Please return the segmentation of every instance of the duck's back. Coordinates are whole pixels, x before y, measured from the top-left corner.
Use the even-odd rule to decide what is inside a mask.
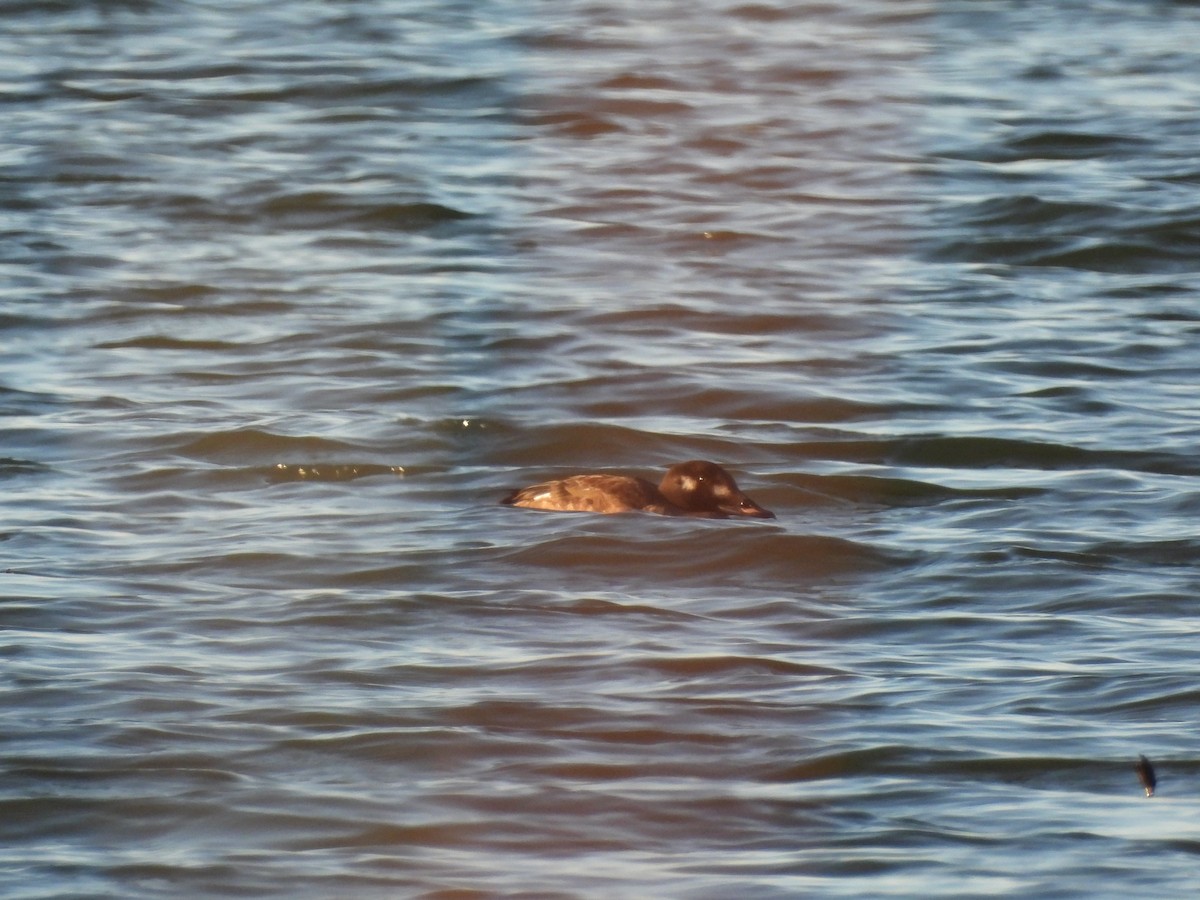
[[[503,500],[504,504],[533,509],[603,513],[615,513],[631,511],[643,511],[671,515],[675,510],[663,497],[656,486],[640,478],[605,474],[587,474],[542,483],[515,491]]]

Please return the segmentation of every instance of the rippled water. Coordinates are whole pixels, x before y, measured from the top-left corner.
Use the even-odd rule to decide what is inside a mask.
[[[1200,174],[1200,6],[1182,2],[582,2],[365,0],[337,3],[6,2],[0,197],[0,363],[3,682],[0,884],[8,897],[1179,897],[1193,894],[1200,846],[1197,586]],[[719,460],[779,519],[752,522],[546,514],[498,506],[506,489],[581,470],[651,473],[689,457]],[[1132,767],[1140,753],[1156,762],[1159,794],[1145,798]]]

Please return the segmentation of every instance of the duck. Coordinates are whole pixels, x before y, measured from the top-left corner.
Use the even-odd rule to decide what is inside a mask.
[[[732,476],[721,466],[707,461],[693,460],[671,466],[658,485],[642,478],[611,474],[582,474],[545,482],[512,491],[500,501],[504,505],[541,510],[587,512],[609,514],[637,511],[662,515],[713,518],[745,517],[765,519],[775,518],[775,514],[757,503],[741,491]]]

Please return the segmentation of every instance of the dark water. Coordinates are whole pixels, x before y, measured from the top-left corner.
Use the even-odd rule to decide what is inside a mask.
[[[3,707],[0,734],[0,879],[5,897],[621,897],[1184,897],[1200,883],[1198,439],[1200,236],[1200,5],[1181,2],[674,2],[91,2],[3,3],[0,265]],[[725,463],[778,520],[748,523],[542,514],[496,506],[507,488],[585,469],[648,473],[697,456]],[[1132,766],[1143,752],[1157,765],[1159,794],[1145,799]]]

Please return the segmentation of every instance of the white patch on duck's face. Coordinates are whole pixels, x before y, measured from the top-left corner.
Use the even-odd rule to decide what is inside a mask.
[[[714,478],[704,475],[686,475],[681,478],[681,487],[686,495],[694,498],[694,502],[706,504],[712,503],[725,504],[731,502],[735,495],[735,490],[721,478]]]
[[[714,486],[711,493],[714,498],[719,501],[724,501],[729,500],[734,497],[734,492],[728,484],[721,483]]]

